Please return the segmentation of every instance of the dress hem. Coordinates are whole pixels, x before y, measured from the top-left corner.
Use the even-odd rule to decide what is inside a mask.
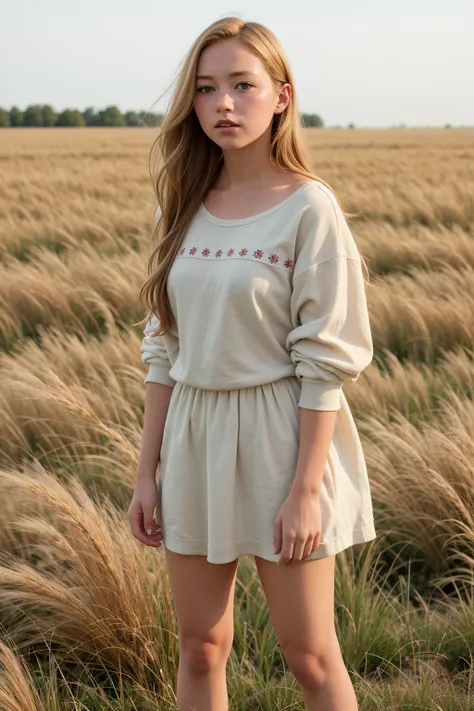
[[[277,562],[282,553],[273,554],[273,547],[262,541],[256,540],[245,540],[231,545],[221,546],[208,546],[206,541],[182,538],[164,535],[163,545],[172,552],[187,555],[197,555],[206,556],[208,563],[223,564],[231,562],[242,556],[251,555],[260,557],[271,562]],[[365,526],[351,531],[342,536],[337,537],[320,544],[310,557],[304,561],[327,557],[338,553],[356,544],[369,542],[377,537],[373,522]]]

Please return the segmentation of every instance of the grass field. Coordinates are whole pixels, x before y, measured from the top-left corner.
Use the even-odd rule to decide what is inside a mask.
[[[144,279],[155,200],[148,171],[148,154],[156,129],[3,129],[0,133],[0,619],[0,710],[10,711],[176,710],[173,690],[178,660],[177,631],[162,549],[147,548],[133,538],[125,515],[133,490],[143,415],[145,369],[140,360],[141,329],[131,325],[145,316],[137,294]],[[474,575],[474,130],[305,130],[314,171],[336,190],[346,212],[358,214],[349,224],[370,270],[368,297],[375,351],[373,363],[345,391],[360,432],[368,464],[378,536],[373,543],[355,547],[336,556],[336,622],[344,658],[353,679],[362,711],[464,711],[473,710]],[[231,711],[304,709],[298,686],[282,658],[251,557],[240,559],[235,605],[235,640],[227,670]]]

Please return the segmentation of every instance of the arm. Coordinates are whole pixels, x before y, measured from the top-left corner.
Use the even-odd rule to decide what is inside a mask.
[[[128,512],[128,516],[133,534],[138,540],[147,545],[161,546],[162,532],[152,533],[155,528],[154,512],[158,503],[158,491],[155,478],[160,456],[164,429],[169,407],[169,403],[174,386],[166,383],[173,382],[168,373],[171,364],[167,359],[165,347],[160,337],[154,337],[149,334],[150,322],[148,322],[144,332],[145,336],[142,342],[142,359],[145,363],[150,362],[150,368],[145,380],[146,384],[144,420],[139,459],[136,477],[136,484]]]
[[[143,428],[140,453],[137,474],[137,479],[150,478],[154,480],[158,464],[162,441],[163,436],[163,432],[173,388],[164,384],[152,381],[147,383],[145,397],[144,421]]]
[[[338,411],[341,407],[341,389],[344,381],[356,381],[361,371],[372,361],[373,350],[360,255],[338,204],[324,192],[318,190],[313,194],[314,203],[310,205],[300,222],[295,252],[296,257],[291,298],[291,315],[294,326],[288,335],[286,344],[295,367],[295,373],[301,382],[300,405],[300,429],[298,459],[290,493],[283,503],[275,519],[274,530],[274,553],[282,552],[278,564],[305,559],[313,553],[319,544],[322,530],[320,494],[324,472]]]
[[[159,325],[157,317],[153,314],[146,324],[141,345],[142,362],[149,366],[145,380],[146,388],[143,433],[137,477],[154,477],[158,466],[164,428],[171,396],[175,382],[170,376],[171,363],[162,337],[152,335]]]
[[[151,382],[146,385],[144,423],[139,460],[134,491],[128,511],[128,517],[133,535],[141,542],[148,546],[160,547],[163,536],[161,529],[155,531],[156,525],[154,514],[158,501],[158,491],[155,477],[160,455],[164,426],[166,419],[170,398],[173,388],[161,383]]]
[[[172,365],[162,337],[152,335],[159,324],[156,315],[152,314],[145,327],[141,347],[142,361],[149,366],[145,381],[146,386],[143,428],[135,488],[129,508],[128,515],[133,535],[144,544],[157,547],[161,545],[162,531],[154,532],[155,526],[154,513],[158,503],[158,492],[155,478],[160,456],[164,429],[169,407],[169,403],[175,382],[169,374]],[[155,214],[155,226],[159,213],[159,207]]]
[[[338,411],[323,411],[300,408],[300,427],[299,450],[296,470],[291,489],[292,493],[301,496],[309,495],[319,497],[325,465],[333,435]]]
[[[298,462],[293,484],[293,492],[319,494],[325,465],[334,431],[338,411],[341,407],[340,392],[345,381],[356,381],[362,371],[372,360],[373,348],[362,267],[358,251],[340,207],[329,204],[328,199],[319,206],[320,217],[311,226],[307,224],[302,236],[299,265],[296,263],[291,304],[292,317],[295,327],[287,337],[296,374],[301,379],[300,414],[300,436]]]
[[[154,512],[158,503],[158,491],[155,478],[160,456],[164,429],[169,407],[169,404],[175,381],[168,375],[171,366],[162,337],[151,335],[156,323],[149,320],[146,325],[141,346],[142,361],[150,366],[145,381],[146,385],[144,419],[139,460],[136,477],[136,484],[128,512],[128,516],[133,534],[138,540],[147,545],[161,546],[162,532],[152,533],[155,528]]]

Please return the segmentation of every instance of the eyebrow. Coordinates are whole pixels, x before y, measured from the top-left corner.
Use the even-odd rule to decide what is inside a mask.
[[[228,77],[234,77],[248,75],[252,75],[256,77],[258,76],[258,75],[251,71],[235,71],[228,74]],[[196,77],[196,80],[212,80],[213,78],[212,76],[206,75],[200,75]]]

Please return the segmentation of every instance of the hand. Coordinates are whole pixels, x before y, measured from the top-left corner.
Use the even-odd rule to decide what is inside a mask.
[[[295,492],[291,492],[284,501],[275,519],[274,528],[274,552],[278,553],[281,549],[282,554],[277,564],[285,564],[291,561],[301,561],[308,557],[319,546],[321,535],[321,511],[319,495],[315,494],[299,494]]]
[[[156,533],[157,525],[153,517],[154,510],[158,503],[158,493],[157,484],[154,476],[141,479],[137,477],[137,482],[127,514],[133,535],[140,541],[146,545],[156,547],[160,547],[163,536],[161,529]]]

